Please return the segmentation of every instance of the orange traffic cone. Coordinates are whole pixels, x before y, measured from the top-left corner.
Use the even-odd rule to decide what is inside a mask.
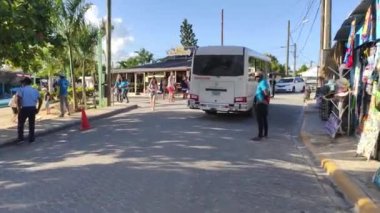
[[[82,109],[81,112],[82,112],[81,117],[81,126],[80,130],[83,131],[87,130],[91,128],[87,117],[84,109]]]

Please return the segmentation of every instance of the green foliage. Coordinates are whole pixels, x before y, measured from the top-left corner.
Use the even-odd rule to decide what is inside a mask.
[[[148,64],[146,63],[151,63],[153,59],[153,53],[152,53],[148,51],[144,48],[140,49],[139,51],[135,51],[136,54],[137,52],[137,58],[139,65]]]
[[[127,59],[128,60],[118,62],[121,68],[125,68],[126,69],[136,67],[139,65],[139,61],[137,57],[131,57]]]
[[[309,68],[308,69],[307,65],[303,64],[300,68],[296,73],[296,75],[299,75],[304,72],[308,70]]]
[[[38,48],[47,44],[56,42],[57,36],[54,32],[55,24],[54,19],[55,21],[57,15],[55,1],[49,0],[32,0],[34,1],[16,0],[10,1],[4,0],[0,0],[0,42],[1,46],[0,51],[0,64],[4,63],[8,63],[21,68],[25,71],[29,71],[34,68],[34,60],[41,52]]]
[[[188,19],[184,19],[180,28],[180,33],[181,42],[182,46],[187,47],[193,46],[197,46],[198,39],[196,39],[195,33],[194,33],[192,28],[192,24],[191,24],[186,20]]]
[[[137,52],[137,56],[128,58],[127,60],[122,61],[118,62],[121,68],[130,68],[137,67],[137,66],[145,64],[150,63],[153,61],[153,54],[144,48],[143,48],[138,51],[135,51],[136,54]]]
[[[271,71],[274,71],[280,73],[282,75],[286,74],[285,73],[285,65],[279,63],[278,58],[270,54],[266,54],[266,56],[268,56],[271,60]]]

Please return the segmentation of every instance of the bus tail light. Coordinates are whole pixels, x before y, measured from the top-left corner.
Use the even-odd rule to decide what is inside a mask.
[[[237,103],[246,103],[247,101],[247,97],[235,97],[234,102]]]
[[[190,99],[192,100],[199,101],[199,96],[194,94],[190,94]]]

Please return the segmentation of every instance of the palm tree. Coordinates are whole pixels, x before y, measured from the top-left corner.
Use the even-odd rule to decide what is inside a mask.
[[[153,54],[144,48],[140,49],[139,51],[135,51],[136,54],[137,52],[137,57],[139,61],[140,66],[141,65],[152,62],[153,60]]]
[[[95,50],[98,40],[98,30],[100,30],[93,26],[88,24],[85,24],[81,26],[78,36],[76,52],[78,53],[81,62],[82,70],[82,94],[83,100],[85,107],[87,107],[86,102],[86,93],[85,88],[86,90],[85,81],[85,74],[86,62],[93,61],[96,53]]]
[[[80,28],[84,21],[84,16],[87,10],[90,8],[91,4],[85,2],[85,0],[57,0],[59,11],[60,18],[59,19],[59,31],[65,40],[65,46],[67,47],[69,59],[70,67],[69,65],[71,76],[71,80],[73,91],[73,96],[74,108],[76,111],[78,107],[77,103],[76,92],[74,69],[73,56],[73,51],[75,43],[75,38],[78,37],[78,32],[80,32]]]

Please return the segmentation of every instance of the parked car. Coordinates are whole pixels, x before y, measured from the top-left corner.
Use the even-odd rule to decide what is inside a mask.
[[[305,90],[306,84],[305,86],[305,82],[302,78],[298,77],[286,77],[288,78],[283,78],[279,80],[276,84],[275,88],[276,92],[302,92]]]

